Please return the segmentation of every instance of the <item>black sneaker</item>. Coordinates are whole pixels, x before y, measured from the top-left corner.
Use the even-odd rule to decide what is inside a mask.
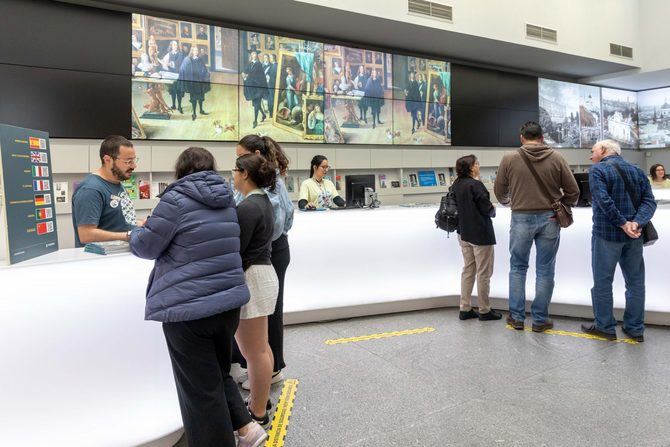
[[[490,321],[499,320],[502,318],[502,314],[492,309],[489,312],[485,313],[480,313],[479,316],[479,320],[482,321]]]
[[[617,339],[616,333],[612,334],[606,333],[600,330],[593,324],[590,325],[582,324],[581,327],[582,332],[599,337],[604,338],[608,340],[613,341]]]
[[[623,332],[631,339],[637,342],[644,342],[644,338],[643,334],[638,335],[634,335],[630,333],[627,329],[623,328]]]
[[[524,330],[524,322],[522,319],[521,321],[513,319],[512,315],[508,315],[506,319],[506,323],[516,330]]]
[[[272,409],[272,404],[271,399],[268,399],[267,403],[266,404],[266,410],[269,411]],[[244,401],[246,406],[249,407],[250,403],[250,397],[252,396],[248,396]]]
[[[465,320],[479,317],[479,314],[474,310],[472,309],[468,311],[460,311],[459,314],[459,319],[461,320]]]

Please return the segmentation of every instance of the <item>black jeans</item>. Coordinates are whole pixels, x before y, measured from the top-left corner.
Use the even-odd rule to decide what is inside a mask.
[[[283,299],[285,275],[290,262],[290,249],[286,235],[282,235],[272,243],[272,247],[271,262],[277,274],[279,285],[279,289],[278,296],[274,313],[268,317],[268,341],[274,357],[274,362],[273,371],[280,371],[286,367],[283,352]],[[247,364],[236,343],[234,343],[233,352],[233,362],[238,363],[244,368],[247,368]]]
[[[205,318],[191,321],[168,323],[163,323],[163,329],[170,354],[185,432],[190,446],[219,446],[232,447],[236,445],[233,432],[251,422],[251,418],[236,384],[229,374],[231,362],[232,341],[239,323],[239,308]]]

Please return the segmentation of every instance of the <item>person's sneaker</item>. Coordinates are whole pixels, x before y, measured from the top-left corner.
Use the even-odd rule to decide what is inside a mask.
[[[506,323],[516,330],[524,330],[524,321],[522,320],[516,320],[510,315],[508,315],[506,319]]]
[[[535,332],[543,332],[551,329],[555,326],[554,325],[553,321],[551,319],[547,319],[542,323],[537,323],[533,322],[532,327],[532,331]]]
[[[499,320],[502,318],[502,314],[492,309],[489,312],[485,313],[480,313],[478,317],[480,321],[488,321]]]
[[[264,415],[260,417],[257,416],[247,407],[253,421],[260,425],[265,430],[269,428],[271,422],[270,415],[269,411],[266,411]]]
[[[613,341],[617,339],[616,333],[612,334],[606,333],[600,330],[593,324],[590,325],[582,324],[581,327],[582,332],[592,335],[604,338],[608,340]]]
[[[275,373],[274,371],[272,376],[271,385],[278,383],[284,380],[284,377],[281,370],[276,372]],[[250,391],[250,382],[247,374],[247,376],[241,385],[242,389],[247,390],[245,391]]]
[[[631,339],[637,342],[644,342],[644,338],[643,334],[638,335],[634,335],[630,333],[627,329],[623,328],[623,332]]]
[[[237,384],[241,384],[248,379],[247,369],[242,367],[239,363],[232,363],[230,370],[230,375]]]
[[[238,436],[238,447],[259,447],[267,440],[268,436],[265,430],[256,422],[252,421],[252,425],[249,430],[246,436]]]
[[[478,318],[479,314],[473,309],[472,309],[468,311],[460,311],[459,314],[459,319],[461,320],[465,320],[469,319]]]

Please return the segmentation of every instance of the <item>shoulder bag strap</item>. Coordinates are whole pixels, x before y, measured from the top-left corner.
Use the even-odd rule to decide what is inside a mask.
[[[543,193],[549,200],[552,205],[557,201],[552,197],[545,184],[541,179],[534,167],[532,165],[530,161],[527,157],[523,150],[519,149],[519,154],[526,164],[528,168],[531,172],[536,181]]]
[[[627,176],[619,164],[613,162],[612,164],[615,168],[625,184],[625,188],[636,210],[641,206],[641,202],[636,192]]]

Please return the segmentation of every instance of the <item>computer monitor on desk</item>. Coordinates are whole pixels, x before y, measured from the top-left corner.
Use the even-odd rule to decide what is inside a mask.
[[[580,193],[577,205],[579,207],[590,207],[592,200],[589,183],[589,173],[573,173],[574,177],[578,184]]]
[[[371,188],[375,191],[375,175],[370,174],[368,175],[349,175],[345,176],[346,202],[347,207],[361,207],[365,205],[365,188]]]

